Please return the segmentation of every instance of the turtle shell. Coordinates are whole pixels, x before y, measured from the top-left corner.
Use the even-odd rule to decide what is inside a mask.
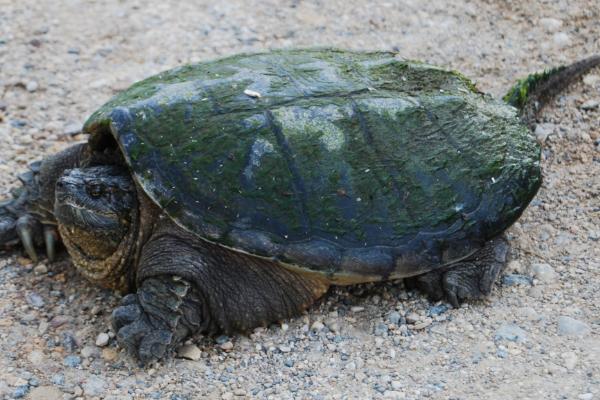
[[[115,138],[140,186],[177,224],[207,240],[254,255],[276,259],[286,265],[327,275],[334,282],[343,283],[412,276],[467,257],[513,223],[533,197],[541,183],[539,146],[519,118],[516,109],[478,92],[473,84],[459,73],[416,62],[402,60],[394,53],[323,50],[287,50],[241,55],[175,68],[134,84],[97,110],[84,125],[92,147],[98,147],[109,134]]]

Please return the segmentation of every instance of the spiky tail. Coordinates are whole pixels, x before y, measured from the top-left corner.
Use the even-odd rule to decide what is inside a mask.
[[[507,103],[512,105],[519,109],[523,121],[532,129],[536,119],[543,107],[551,100],[577,79],[593,68],[600,65],[600,55],[596,55],[566,66],[562,66],[550,69],[540,73],[534,73],[518,81],[503,98]]]

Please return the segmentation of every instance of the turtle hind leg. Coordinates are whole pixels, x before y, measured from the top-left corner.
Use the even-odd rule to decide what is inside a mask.
[[[454,307],[458,307],[464,300],[478,300],[487,297],[491,292],[494,283],[506,265],[510,247],[507,240],[501,236],[490,241],[478,252],[468,258],[439,270],[435,270],[422,275],[406,279],[407,287],[419,289],[435,301],[445,299],[449,301]]]

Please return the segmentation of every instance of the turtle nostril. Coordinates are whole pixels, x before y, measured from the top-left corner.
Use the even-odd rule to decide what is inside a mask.
[[[63,183],[62,179],[58,179],[60,180],[57,180],[56,184],[56,188],[62,188],[64,185],[64,181]]]

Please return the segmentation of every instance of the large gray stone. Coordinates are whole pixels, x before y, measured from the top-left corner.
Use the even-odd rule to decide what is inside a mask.
[[[585,336],[590,333],[591,329],[585,322],[566,316],[560,316],[558,319],[558,334],[564,336]]]

